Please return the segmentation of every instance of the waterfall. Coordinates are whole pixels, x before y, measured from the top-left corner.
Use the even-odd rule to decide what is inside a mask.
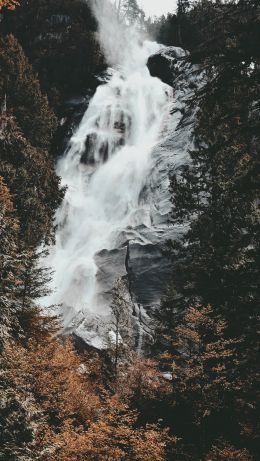
[[[144,239],[137,231],[141,225],[151,226],[149,195],[144,193],[155,161],[152,155],[154,146],[167,130],[167,122],[172,100],[172,89],[156,78],[151,77],[146,64],[148,57],[159,49],[158,44],[136,39],[132,42],[130,55],[124,54],[122,63],[118,62],[110,70],[110,77],[108,82],[99,86],[87,109],[79,126],[73,135],[66,151],[57,166],[57,172],[67,189],[63,203],[56,216],[57,229],[55,246],[51,252],[48,262],[53,271],[52,294],[44,303],[60,305],[65,328],[72,328],[83,320],[87,320],[89,330],[97,328],[95,324],[107,323],[110,313],[109,305],[100,294],[97,277],[98,270],[96,256],[105,250],[110,251],[117,248],[123,236],[132,235],[136,241]],[[101,346],[102,339],[97,340],[94,332],[91,343]],[[116,279],[121,274],[114,274]]]
[[[71,138],[67,148],[57,165],[57,171],[66,189],[64,200],[56,216],[56,242],[44,264],[52,269],[51,295],[42,300],[44,306],[54,305],[62,317],[65,332],[74,333],[90,345],[99,348],[106,347],[108,334],[111,329],[111,292],[117,279],[122,276],[129,281],[129,292],[125,294],[133,314],[135,344],[139,351],[142,347],[142,339],[151,337],[151,319],[153,309],[159,307],[161,297],[171,270],[169,261],[162,257],[161,249],[166,239],[177,238],[184,230],[177,223],[169,225],[168,217],[171,207],[169,192],[169,175],[188,161],[188,151],[193,148],[193,125],[196,110],[187,110],[186,101],[194,92],[194,73],[199,70],[191,64],[182,62],[184,51],[173,47],[167,48],[143,39],[136,30],[123,27],[114,16],[109,18],[110,11],[100,9],[100,2],[96,0],[94,9],[99,21],[99,32],[101,43],[110,65],[103,83],[97,89],[78,127]],[[175,76],[174,90],[159,79],[151,76],[146,65],[149,57],[157,53],[162,54],[167,58]]]

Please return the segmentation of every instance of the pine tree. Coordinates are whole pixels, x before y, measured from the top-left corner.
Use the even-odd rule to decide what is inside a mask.
[[[176,448],[187,455],[191,451],[195,459],[203,459],[216,439],[222,437],[230,437],[236,440],[240,437],[240,425],[243,420],[242,413],[237,412],[238,401],[242,396],[242,387],[246,385],[246,379],[242,384],[240,371],[241,359],[238,351],[243,339],[228,338],[228,326],[221,316],[215,314],[213,308],[196,305],[187,309],[180,323],[174,328],[168,354],[164,353],[161,358],[163,362],[168,363],[168,368],[172,374],[172,400],[170,404],[172,409],[175,434],[183,440]]]
[[[188,0],[178,0],[177,3],[177,15],[181,15],[186,14],[188,9],[190,5],[190,1]]]
[[[227,443],[240,439],[242,444],[234,450],[234,456],[244,456],[239,450],[244,446],[253,454],[257,452],[259,426],[257,422],[258,398],[257,384],[259,376],[257,369],[257,349],[260,341],[257,326],[259,315],[259,213],[257,209],[258,195],[259,137],[259,73],[259,54],[254,44],[258,36],[255,6],[250,2],[247,6],[243,3],[212,6],[208,1],[210,7],[200,11],[206,32],[203,41],[191,54],[191,60],[201,59],[201,65],[207,75],[207,84],[197,92],[196,97],[191,103],[199,106],[195,131],[195,149],[190,153],[190,165],[180,168],[171,178],[172,210],[172,221],[188,225],[188,230],[178,242],[169,242],[169,254],[172,259],[172,282],[162,303],[162,310],[160,315],[162,338],[158,342],[170,354],[164,359],[167,365],[174,353],[174,343],[181,317],[189,313],[190,306],[199,304],[212,306],[210,316],[213,322],[221,315],[227,326],[223,334],[223,342],[239,339],[234,345],[234,366],[224,369],[228,383],[232,384],[229,394],[223,393],[228,399],[219,401],[219,408],[210,408],[211,416],[200,419],[200,429],[193,437],[200,437],[204,457],[209,439],[213,443],[221,435],[227,442],[226,453],[232,453]],[[187,407],[179,405],[184,421],[180,433],[191,434],[194,429],[189,426],[191,418],[189,407],[204,409],[203,396],[191,395],[187,399]],[[193,388],[192,378],[198,378],[198,388],[202,390],[205,383],[199,369],[195,367],[194,373],[183,395],[187,395]],[[187,365],[186,349],[179,348],[178,362],[185,376],[193,360]],[[231,417],[231,423],[220,430],[217,415],[218,410],[224,422]],[[211,391],[212,376],[208,375],[208,395]],[[204,336],[201,350],[209,345]],[[188,331],[193,345],[194,340],[189,327]],[[205,20],[214,12],[208,25]],[[208,422],[205,437],[204,419]],[[184,383],[186,378],[181,374],[180,382]],[[175,401],[178,407],[178,399],[182,398],[182,393]],[[212,405],[216,401],[211,394]]]
[[[49,106],[47,98],[42,94],[39,82],[30,65],[22,49],[17,40],[13,35],[9,35],[6,39],[1,39],[0,44],[0,62],[1,66],[0,79],[0,83],[2,90],[7,96],[7,108],[9,112],[12,110],[24,134],[33,146],[48,148],[50,145],[51,139],[57,127],[57,119]]]
[[[142,26],[144,22],[144,19],[145,15],[143,11],[139,6],[136,0],[121,0],[114,4],[116,5],[115,6],[117,11],[118,17],[124,20],[131,25],[135,24],[136,25],[138,24]]]
[[[49,157],[46,150],[33,147],[24,137],[17,125],[15,120],[11,117],[5,116],[5,125],[0,138],[1,157],[0,164],[0,173],[4,178],[14,198],[14,203],[20,223],[20,235],[23,241],[26,245],[33,246],[38,244],[42,241],[50,241],[53,235],[53,224],[54,214],[62,199],[63,195],[63,191],[59,189],[59,179],[56,175],[53,163]]]
[[[23,267],[22,259],[18,252],[18,247],[19,225],[14,209],[10,192],[0,176],[0,225],[1,229],[0,238],[0,246],[1,250],[0,259],[0,349],[14,332],[20,331],[16,315],[21,305],[21,301],[20,297],[22,288],[21,275]]]
[[[34,73],[36,72],[41,85],[41,90],[47,93],[50,105],[61,118],[67,115],[63,102],[73,95],[85,95],[90,88],[96,88],[97,82],[96,75],[105,68],[105,60],[100,48],[96,33],[97,29],[97,23],[92,13],[89,2],[83,2],[79,0],[33,0],[22,0],[20,8],[16,9],[15,14],[6,14],[2,23],[6,35],[13,34],[19,42],[33,67]]]
[[[129,309],[129,305],[126,298],[127,291],[124,280],[120,277],[116,282],[113,291],[113,296],[111,308],[112,314],[112,329],[110,333],[112,335],[110,341],[110,351],[112,354],[115,373],[117,376],[119,361],[127,356],[127,350],[131,350],[131,334],[132,328]]]

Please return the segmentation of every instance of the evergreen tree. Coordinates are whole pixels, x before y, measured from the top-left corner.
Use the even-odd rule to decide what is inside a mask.
[[[16,118],[25,136],[33,146],[44,148],[48,148],[53,135],[57,127],[57,119],[48,104],[48,100],[41,92],[39,81],[35,75],[30,64],[17,40],[13,35],[9,35],[6,39],[1,39],[0,44],[0,94],[6,95],[6,102],[9,113],[12,111]]]
[[[124,280],[120,277],[116,282],[113,291],[113,298],[111,307],[112,315],[112,326],[110,342],[110,353],[112,353],[112,357],[114,366],[115,373],[117,376],[119,362],[127,357],[127,350],[129,351],[131,348],[131,334],[132,328],[129,308],[129,304],[126,298],[127,291]]]
[[[133,25],[133,24],[142,26],[144,23],[144,19],[145,15],[143,11],[139,6],[137,0],[119,0],[119,1],[115,3],[115,5],[117,12],[119,18],[126,21],[128,24]]]
[[[53,235],[53,222],[54,214],[63,197],[63,191],[59,189],[59,178],[55,175],[54,166],[46,150],[36,148],[30,145],[21,132],[13,118],[5,116],[3,130],[0,139],[1,156],[0,165],[0,173],[4,178],[9,187],[14,199],[15,206],[20,223],[20,236],[25,244],[31,246],[39,244],[42,241],[50,241]]]
[[[4,34],[13,34],[22,46],[25,53],[38,76],[43,91],[47,93],[51,106],[60,117],[66,116],[63,103],[65,99],[77,95],[85,95],[90,88],[95,88],[97,84],[96,74],[105,68],[105,61],[98,42],[96,33],[97,29],[97,24],[91,10],[89,2],[77,0],[33,0],[22,0],[21,5],[14,13],[5,13],[3,24]]]
[[[235,358],[234,366],[226,369],[228,382],[234,381],[235,387],[230,388],[230,395],[224,406],[222,419],[231,418],[234,432],[223,426],[223,432],[218,429],[217,416],[213,427],[209,416],[207,440],[221,437],[233,445],[235,440],[241,439],[243,445],[234,450],[234,456],[240,456],[238,448],[247,448],[252,455],[257,454],[259,440],[257,418],[259,393],[256,389],[259,376],[257,370],[257,350],[259,346],[259,335],[257,327],[259,316],[259,213],[257,209],[258,198],[259,142],[259,54],[255,47],[259,31],[256,25],[255,5],[242,3],[212,6],[210,2],[204,13],[204,21],[213,7],[214,17],[206,28],[204,40],[191,54],[191,60],[200,59],[202,68],[207,72],[207,82],[204,88],[200,89],[191,104],[197,104],[199,108],[195,130],[195,149],[190,154],[190,163],[177,171],[171,179],[172,217],[174,223],[188,224],[189,229],[178,242],[170,242],[168,247],[173,263],[172,282],[162,302],[161,321],[159,344],[170,354],[174,354],[174,340],[182,316],[189,311],[191,305],[199,304],[212,306],[210,316],[214,323],[220,314],[227,325],[222,341],[239,338],[239,342],[234,344]],[[189,434],[190,413],[180,405],[180,414],[188,415],[180,434]],[[189,405],[198,405],[203,408],[203,397],[189,395]],[[182,372],[188,370],[184,353],[179,349]],[[205,429],[202,425],[195,436],[204,439]],[[203,377],[198,375],[198,385],[203,390]],[[209,393],[212,377],[207,376]],[[232,449],[227,449],[231,459]]]
[[[123,0],[122,7],[125,17],[129,22],[130,24],[134,24],[138,22],[142,22],[144,18],[144,13],[138,5],[137,1],[135,0]]]
[[[182,15],[186,14],[190,5],[190,1],[188,0],[178,0],[177,3],[177,15]]]
[[[0,259],[0,350],[15,330],[19,330],[18,321],[16,315],[21,305],[21,301],[20,297],[22,289],[21,274],[23,266],[20,254],[19,256],[18,249],[19,223],[16,217],[10,192],[4,182],[2,177],[0,177],[0,225],[1,229],[0,238],[0,246],[1,250]]]

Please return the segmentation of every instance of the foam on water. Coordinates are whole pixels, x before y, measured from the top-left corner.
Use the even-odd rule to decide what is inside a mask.
[[[159,48],[157,44],[146,41],[141,42],[139,37],[133,34],[136,38],[131,44],[130,50],[126,47],[123,54],[121,49],[117,56],[123,56],[122,62],[113,63],[114,69],[108,83],[99,86],[78,128],[72,137],[67,150],[57,165],[57,173],[62,177],[62,185],[67,187],[65,198],[56,218],[57,223],[56,244],[52,250],[48,262],[54,272],[52,283],[53,293],[44,303],[60,305],[65,327],[70,327],[74,318],[88,319],[109,317],[110,307],[97,296],[97,268],[95,256],[103,250],[111,250],[117,247],[120,236],[126,230],[135,229],[140,225],[150,226],[150,214],[149,205],[142,197],[142,192],[148,181],[154,160],[152,150],[158,141],[167,131],[167,122],[172,100],[172,90],[156,78],[151,77],[146,66],[147,58]]]

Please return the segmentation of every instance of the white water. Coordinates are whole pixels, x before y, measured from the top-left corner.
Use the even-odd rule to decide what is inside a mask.
[[[98,296],[97,267],[94,257],[103,249],[111,250],[117,247],[122,232],[143,224],[150,227],[150,206],[142,197],[142,191],[148,180],[153,164],[152,149],[165,132],[171,103],[171,89],[162,83],[159,79],[151,77],[146,66],[148,56],[158,50],[158,45],[150,42],[140,43],[140,38],[131,44],[130,52],[126,46],[125,53],[119,53],[123,58],[112,72],[111,80],[106,84],[99,86],[78,128],[70,140],[69,147],[57,166],[57,172],[67,189],[63,203],[57,214],[56,244],[51,253],[48,263],[53,269],[52,294],[45,302],[49,304],[61,305],[65,328],[68,328],[79,315],[81,319],[89,319],[89,329],[96,329],[94,318],[108,318],[110,309]],[[93,345],[100,346],[97,341],[92,340]]]

